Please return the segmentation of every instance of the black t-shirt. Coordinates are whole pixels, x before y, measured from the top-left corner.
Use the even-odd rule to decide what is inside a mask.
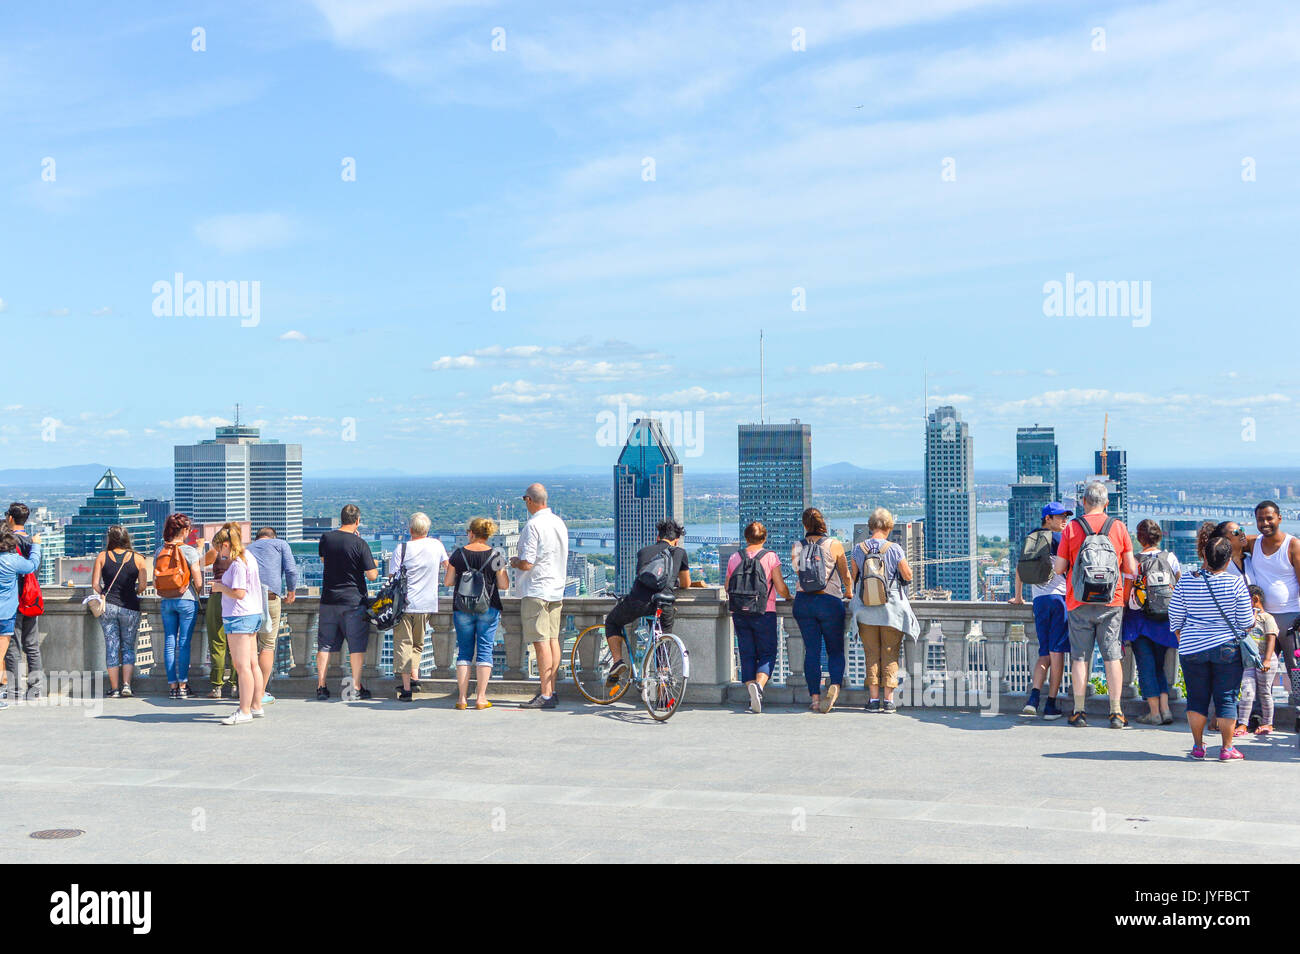
[[[677,588],[680,571],[689,570],[688,554],[685,549],[672,546],[662,540],[638,550],[636,561],[637,574],[656,556],[665,550],[670,552],[672,560],[671,589]],[[635,599],[649,600],[653,592],[635,580],[629,596]]]
[[[492,549],[477,551],[459,547],[451,555],[448,562],[456,571],[453,593],[462,573],[469,568],[480,571],[484,578],[485,586],[490,595],[490,604],[493,609],[503,610],[496,575],[497,571],[505,568],[505,562],[499,551]]]
[[[366,571],[377,568],[370,546],[355,533],[336,530],[323,532],[317,550],[324,563],[321,605],[360,606],[367,593]]]

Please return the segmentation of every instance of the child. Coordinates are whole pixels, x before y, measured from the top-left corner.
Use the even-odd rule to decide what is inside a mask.
[[[1240,689],[1240,698],[1238,706],[1238,721],[1233,733],[1234,738],[1248,734],[1247,725],[1257,693],[1262,711],[1261,723],[1255,731],[1256,736],[1269,735],[1273,730],[1274,703],[1272,689],[1277,672],[1277,659],[1274,652],[1277,641],[1278,627],[1274,617],[1263,609],[1263,590],[1256,585],[1248,586],[1255,612],[1255,623],[1249,634],[1256,639],[1262,660],[1261,668],[1245,670]]]

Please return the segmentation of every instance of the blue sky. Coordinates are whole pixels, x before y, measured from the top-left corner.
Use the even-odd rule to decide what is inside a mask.
[[[601,444],[600,412],[671,410],[696,423],[688,470],[734,467],[736,424],[758,416],[757,329],[767,332],[767,417],[812,422],[815,462],[919,468],[923,404],[954,403],[973,426],[978,467],[1008,465],[1017,424],[1055,424],[1066,462],[1083,463],[1100,440],[1103,413],[1133,467],[1300,464],[1292,359],[1300,126],[1300,8],[1285,2],[1052,3],[987,0],[882,0],[878,2],[486,3],[427,0],[218,2],[5,4],[0,10],[0,292],[9,386],[0,417],[0,466],[33,467],[100,461],[121,466],[168,466],[173,444],[203,438],[239,404],[274,437],[303,443],[307,472],[353,468],[469,473],[612,463],[618,450]],[[189,280],[260,282],[259,319],[155,316],[153,286],[180,272]],[[1044,283],[1076,280],[1151,283],[1149,320],[1045,316]]]

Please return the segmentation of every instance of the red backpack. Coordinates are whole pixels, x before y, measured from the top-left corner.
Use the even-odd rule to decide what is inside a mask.
[[[19,586],[19,600],[18,613],[24,616],[31,617],[42,615],[44,607],[42,591],[35,573],[21,575]],[[30,556],[30,543],[24,555]]]

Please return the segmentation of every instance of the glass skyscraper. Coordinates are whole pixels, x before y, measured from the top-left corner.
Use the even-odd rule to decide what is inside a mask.
[[[802,512],[812,505],[811,426],[792,419],[789,423],[740,425],[738,430],[739,527],[742,540],[744,527],[755,521],[761,522],[767,530],[766,548],[779,555],[786,576],[791,579],[790,555],[794,543],[803,538]]]
[[[153,523],[139,502],[130,497],[120,479],[109,468],[95,485],[92,494],[64,530],[64,554],[76,557],[94,555],[104,548],[107,530],[112,525],[121,525],[130,533],[133,549],[148,559],[152,558],[157,547]]]
[[[638,418],[632,425],[626,442],[614,467],[615,567],[615,594],[626,595],[630,590],[636,574],[636,555],[639,549],[656,541],[657,522],[665,519],[684,520],[683,468],[659,421],[653,418]]]
[[[953,406],[940,406],[927,417],[924,471],[926,509],[924,542],[926,589],[942,588],[950,591],[953,600],[970,600],[976,597],[976,505],[973,466],[973,440],[968,425]]]
[[[1031,427],[1018,427],[1016,436],[1017,464],[1017,481],[1022,481],[1027,477],[1038,477],[1050,487],[1051,500],[1059,500],[1060,487],[1059,483],[1058,446],[1055,441],[1054,428],[1035,425]]]
[[[302,445],[261,440],[259,428],[237,424],[217,428],[215,439],[174,447],[174,504],[176,511],[188,514],[194,522],[250,521],[254,533],[263,526],[272,526],[280,538],[292,542],[302,540]]]

